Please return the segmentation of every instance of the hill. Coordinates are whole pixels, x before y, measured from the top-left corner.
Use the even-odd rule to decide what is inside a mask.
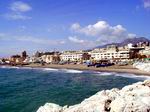
[[[111,43],[103,45],[101,45],[94,48],[104,48],[108,46],[109,45],[115,45],[120,46],[118,47],[124,46],[130,43],[134,44],[133,45],[138,43],[141,42],[150,42],[150,40],[144,37],[137,37],[139,38],[135,37],[137,38],[132,38],[126,39],[122,42],[118,43]]]

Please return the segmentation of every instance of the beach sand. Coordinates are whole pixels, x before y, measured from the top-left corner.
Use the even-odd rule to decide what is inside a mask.
[[[64,69],[68,69],[83,70],[89,70],[103,72],[112,72],[127,73],[131,73],[137,75],[143,75],[150,76],[150,73],[138,70],[139,69],[133,68],[133,67],[132,65],[122,66],[118,66],[116,65],[108,67],[101,67],[97,68],[93,67],[87,67],[86,65],[76,64],[77,65],[69,64],[62,65],[54,64],[48,64],[43,66],[39,64],[32,64],[28,65],[25,65],[25,67],[30,67],[37,68],[35,67],[45,68],[49,68]]]

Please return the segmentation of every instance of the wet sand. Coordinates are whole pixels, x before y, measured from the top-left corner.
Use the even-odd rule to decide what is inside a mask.
[[[143,75],[150,76],[150,73],[138,70],[138,69],[132,67],[132,65],[122,66],[118,66],[116,65],[108,67],[101,67],[97,68],[93,67],[88,67],[85,65],[80,65],[76,64],[78,65],[66,64],[65,65],[51,64],[45,65],[43,66],[39,64],[32,64],[28,65],[25,65],[25,67],[29,67],[38,68],[36,67],[45,68],[49,68],[64,69],[68,69],[83,70],[89,70],[103,72],[112,72],[127,73],[131,73],[137,75]]]

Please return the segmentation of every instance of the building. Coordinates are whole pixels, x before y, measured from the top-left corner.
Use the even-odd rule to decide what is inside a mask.
[[[141,42],[137,43],[137,47],[146,47],[150,45],[150,43],[147,41],[143,42]]]
[[[34,55],[34,57],[38,57],[37,58],[42,56],[44,54],[41,52],[37,51]]]
[[[25,62],[28,63],[39,63],[43,62],[43,61],[41,57],[30,56],[32,57],[26,58]]]
[[[28,56],[26,52],[27,51],[23,51],[21,55],[12,55],[9,60],[10,62],[10,64],[15,64],[13,65],[18,64],[22,64],[20,65],[24,64],[24,59],[25,61]]]
[[[13,64],[22,64],[23,62],[23,60],[21,56],[19,55],[14,55],[10,57],[10,62]]]
[[[46,52],[44,53],[43,53],[41,57],[44,62],[49,63],[56,63],[60,61],[60,59],[59,52]]]
[[[140,58],[141,57],[140,52],[140,51],[146,49],[143,47],[134,47],[130,48],[130,57],[131,59]]]
[[[60,56],[61,60],[64,61],[81,61],[82,60],[82,56],[84,52],[80,51],[67,51],[63,52]]]
[[[145,57],[150,58],[150,46],[146,46],[148,47],[144,47],[146,48],[140,51],[139,50],[139,54],[143,55],[141,56],[147,56]]]
[[[22,54],[22,58],[24,59],[28,58],[26,57],[28,56],[26,51],[23,51]]]
[[[94,49],[94,50],[89,53],[90,54],[92,59],[97,61],[100,60],[114,60],[125,59],[129,59],[130,57],[129,53],[130,55],[130,50],[127,49],[122,47],[120,48],[116,47],[118,46],[112,45],[111,46],[107,46],[107,48]]]
[[[129,59],[130,58],[129,53],[131,52],[127,51],[117,51],[119,52],[115,51],[106,51],[102,52],[92,52],[90,53],[93,60],[112,60],[110,59],[114,60],[125,59]]]
[[[82,55],[82,59],[81,57],[82,61],[86,61],[91,59],[91,55],[87,53],[83,53]]]

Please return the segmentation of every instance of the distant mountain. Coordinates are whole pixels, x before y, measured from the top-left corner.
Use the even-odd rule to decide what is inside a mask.
[[[104,48],[108,46],[109,45],[115,45],[120,46],[118,47],[124,46],[130,43],[134,44],[133,45],[138,43],[141,42],[146,42],[146,41],[150,42],[150,40],[144,37],[137,37],[139,38],[134,38],[126,39],[122,42],[118,43],[113,43],[107,44],[100,46],[94,47],[97,48]]]

